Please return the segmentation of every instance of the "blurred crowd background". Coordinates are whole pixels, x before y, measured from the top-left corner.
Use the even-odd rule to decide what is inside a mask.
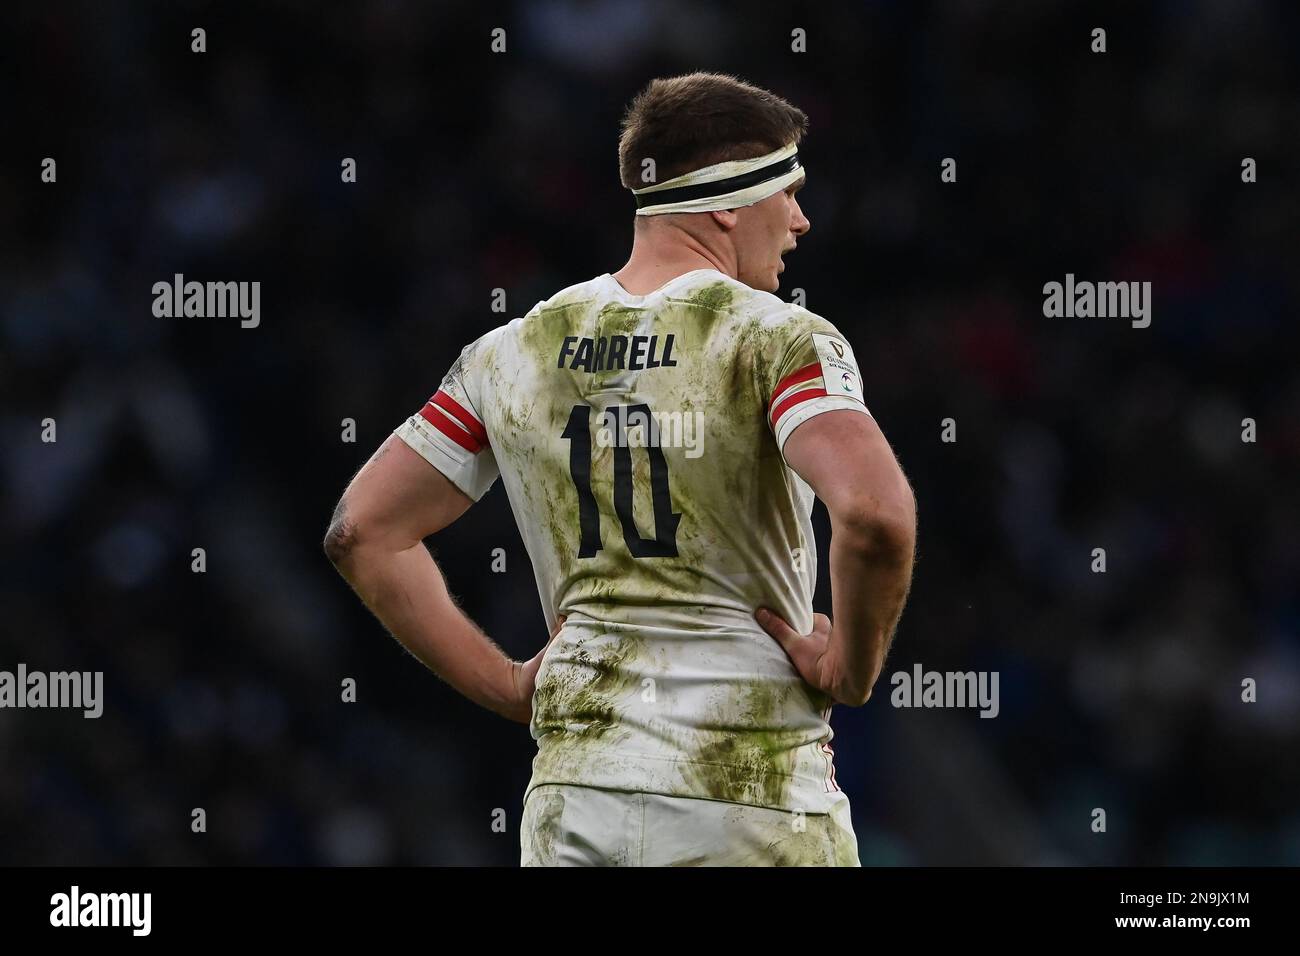
[[[1300,864],[1300,292],[1296,118],[1300,8],[1288,3],[1019,4],[990,2],[727,5],[709,0],[540,0],[483,6],[391,1],[371,4],[63,3],[7,5],[0,242],[0,669],[104,670],[105,713],[0,710],[0,864],[513,864],[533,744],[527,732],[461,700],[389,639],[327,563],[319,544],[338,493],[376,446],[430,395],[461,346],[563,287],[621,267],[630,248],[633,203],[617,182],[616,143],[623,106],[649,78],[703,69],[734,73],[786,96],[811,116],[802,204],[813,225],[782,277],[854,342],[871,407],[914,484],[920,505],[919,559],[912,597],[874,699],[833,715],[839,781],[850,796],[864,864]],[[532,656],[547,636],[531,571],[501,486],[432,543],[464,608],[515,657]],[[924,668],[1000,672],[1001,714],[891,708],[889,673]],[[1042,285],[1065,277],[1152,282],[1153,320],[1044,318]],[[154,318],[151,287],[173,277],[262,282],[261,320]],[[958,159],[958,182],[940,182],[942,158]],[[45,156],[57,159],[57,184],[39,181]],[[1242,158],[1258,161],[1258,183],[1241,182]],[[1094,26],[1107,29],[1107,53],[1090,52]],[[342,158],[356,159],[358,182],[340,182]],[[192,28],[206,29],[207,53],[191,53]],[[341,680],[357,680],[357,703],[341,702]],[[492,28],[506,29],[506,53],[490,51]],[[57,443],[40,441],[44,418],[57,420]],[[1091,572],[1095,547],[1107,549],[1107,573]],[[492,549],[506,550],[507,572],[491,573]],[[957,442],[941,442],[942,419],[955,418]],[[207,811],[207,833],[190,832],[196,807]],[[791,52],[793,29],[806,30],[807,53]],[[1107,832],[1092,832],[1093,808],[1106,809]],[[490,310],[495,288],[506,290],[507,314]],[[1245,677],[1257,681],[1257,703],[1241,701]],[[1257,442],[1242,442],[1243,418],[1257,422]],[[356,420],[356,443],[342,441],[342,419]]]

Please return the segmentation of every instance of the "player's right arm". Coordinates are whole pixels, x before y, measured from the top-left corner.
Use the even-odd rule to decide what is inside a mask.
[[[481,416],[476,411],[476,351],[483,339],[466,348],[433,397],[389,438],[353,479],[339,503],[324,543],[326,554],[372,612],[413,655],[470,700],[523,724],[529,722],[535,681],[545,650],[525,662],[512,661],[456,606],[439,567],[422,541],[453,522],[487,491],[499,473]],[[559,618],[552,639],[564,621]]]
[[[916,532],[916,507],[913,493],[887,441],[872,417],[840,408],[809,419],[793,430],[784,447],[786,461],[809,485],[826,506],[831,523],[830,564],[833,618],[814,614],[814,631],[802,636],[773,613],[760,611],[758,622],[781,643],[805,680],[839,702],[857,706],[867,701],[878,678],[906,600],[911,581]]]

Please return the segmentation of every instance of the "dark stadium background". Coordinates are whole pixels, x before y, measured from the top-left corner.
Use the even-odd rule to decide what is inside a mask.
[[[466,704],[397,647],[323,558],[320,543],[337,494],[377,444],[427,398],[462,345],[562,287],[620,267],[630,247],[633,203],[617,182],[616,129],[623,105],[651,77],[707,68],[734,73],[786,96],[811,115],[802,203],[814,226],[782,277],[854,342],[871,407],[897,451],[920,499],[920,553],[911,601],[874,699],[834,713],[836,759],[866,864],[1300,864],[1300,433],[1297,92],[1300,9],[1289,3],[723,5],[719,3],[545,0],[507,4],[6,4],[0,267],[0,434],[3,438],[0,669],[104,670],[106,709],[99,721],[64,711],[0,711],[0,864],[513,864],[533,743],[525,730]],[[433,544],[465,609],[512,654],[529,657],[546,637],[531,571],[500,486]],[[1001,715],[891,708],[888,675],[918,661],[928,669],[999,671]],[[1153,323],[1043,317],[1042,285],[1065,278],[1152,281]],[[151,286],[180,272],[190,279],[262,282],[262,320],[154,318]],[[958,159],[958,183],[940,183],[939,162]],[[357,159],[358,183],[340,183],[341,158]],[[1107,548],[1108,573],[1090,573],[1092,548]],[[190,53],[191,28],[207,29],[207,53]],[[1108,53],[1089,52],[1095,26],[1107,28]],[[57,185],[39,180],[43,157],[57,159]],[[44,417],[58,420],[57,444],[39,441]],[[1258,183],[1240,181],[1244,156],[1258,160]],[[206,548],[208,572],[190,573],[193,547]],[[1258,681],[1258,703],[1240,701],[1242,678]],[[1258,443],[1240,441],[1242,418],[1257,420]],[[807,30],[807,54],[790,52],[792,29]],[[190,832],[192,808],[207,810],[207,833]],[[945,417],[957,419],[957,443],[939,441]],[[508,572],[491,573],[492,549],[506,549]],[[357,443],[341,442],[341,419],[356,419]],[[358,681],[358,702],[340,702],[345,677]],[[1107,810],[1107,833],[1090,831],[1094,807]],[[496,26],[506,28],[507,53],[488,48]],[[506,290],[507,314],[490,311],[494,288]]]

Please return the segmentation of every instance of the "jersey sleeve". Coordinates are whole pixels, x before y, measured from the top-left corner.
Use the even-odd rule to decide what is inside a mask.
[[[831,322],[794,306],[794,315],[780,326],[763,378],[768,423],[783,454],[785,441],[798,425],[824,412],[846,409],[870,415],[865,403],[861,377],[852,348]]]
[[[465,348],[444,378],[440,386],[419,411],[393,432],[472,499],[478,501],[498,478],[499,471],[483,416],[486,365],[483,361],[484,338]]]

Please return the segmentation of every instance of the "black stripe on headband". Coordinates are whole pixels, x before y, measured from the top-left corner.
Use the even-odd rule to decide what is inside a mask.
[[[717,181],[682,186],[670,189],[635,195],[637,209],[723,195],[738,190],[750,187],[784,175],[798,166],[799,161],[797,152],[790,157],[752,171]]]

